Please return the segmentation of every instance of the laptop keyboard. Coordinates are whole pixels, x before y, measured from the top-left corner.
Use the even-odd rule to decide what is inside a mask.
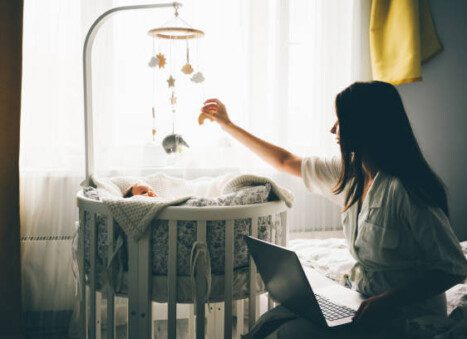
[[[315,294],[316,298],[324,316],[327,320],[331,321],[340,319],[355,315],[355,311],[345,306],[335,304],[328,299],[317,294]]]

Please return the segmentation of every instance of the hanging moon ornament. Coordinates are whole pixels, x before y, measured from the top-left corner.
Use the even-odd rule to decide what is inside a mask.
[[[185,148],[189,148],[189,146],[180,134],[170,134],[163,139],[162,144],[163,147],[166,153],[168,154],[177,152],[178,153],[182,152]]]
[[[199,125],[203,125],[205,120],[207,119],[211,121],[213,121],[213,118],[212,118],[203,112],[198,116],[198,123]]]

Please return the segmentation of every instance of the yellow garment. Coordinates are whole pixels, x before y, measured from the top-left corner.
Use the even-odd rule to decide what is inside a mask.
[[[443,50],[442,46],[436,33],[430,11],[428,0],[372,0],[370,27],[370,48],[373,79],[388,82],[396,85],[421,80],[422,76],[421,64],[427,61]]]

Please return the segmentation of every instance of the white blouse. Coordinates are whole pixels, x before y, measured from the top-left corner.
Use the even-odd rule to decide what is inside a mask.
[[[436,269],[452,274],[466,277],[467,273],[467,261],[447,217],[441,209],[416,204],[410,197],[398,178],[386,174],[380,171],[376,176],[362,204],[360,211],[357,216],[357,204],[353,204],[349,209],[341,214],[343,231],[351,253],[357,262],[350,273],[352,284],[357,290],[368,296],[377,295],[388,289],[403,286],[420,277],[428,271]],[[344,206],[345,192],[337,195],[332,192],[338,180],[341,163],[339,157],[327,158],[310,157],[302,159],[301,174],[307,189],[314,193],[321,194],[342,207]],[[404,307],[403,311],[408,318],[430,314],[446,314],[446,302],[444,294]]]

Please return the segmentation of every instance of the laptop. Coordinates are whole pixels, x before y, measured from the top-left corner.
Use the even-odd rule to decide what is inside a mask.
[[[291,311],[302,317],[311,321],[316,324],[326,328],[334,328],[351,324],[353,316],[358,308],[359,304],[365,299],[357,292],[344,287],[336,283],[328,283],[315,290],[320,294],[314,292],[310,284],[319,278],[306,274],[295,252],[287,249],[249,236],[244,236],[250,254],[253,258],[267,290],[272,298]]]

